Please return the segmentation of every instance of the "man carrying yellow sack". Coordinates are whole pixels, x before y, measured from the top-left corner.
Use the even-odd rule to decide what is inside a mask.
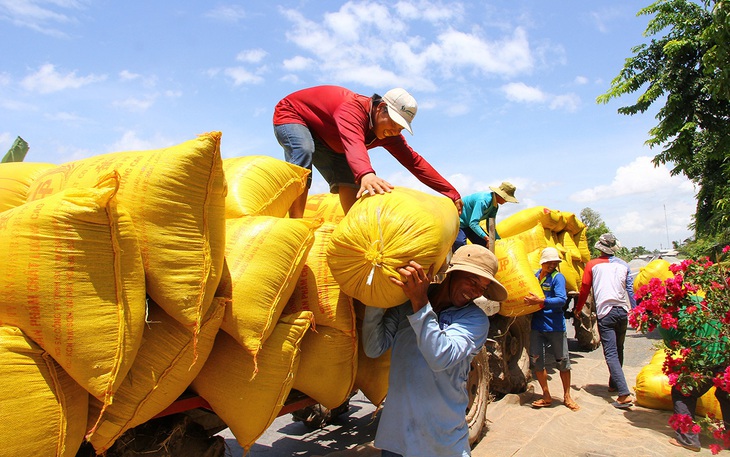
[[[552,405],[552,399],[549,389],[547,372],[545,366],[545,353],[550,346],[558,367],[563,388],[564,405],[573,411],[577,411],[581,408],[571,397],[571,368],[568,347],[566,325],[563,308],[567,300],[565,277],[557,269],[562,260],[554,247],[547,247],[542,251],[540,260],[541,268],[536,273],[545,297],[544,299],[531,292],[524,300],[526,305],[538,305],[542,308],[532,315],[531,324],[530,347],[530,360],[539,384],[542,390],[542,398],[531,403],[535,409]]]
[[[392,348],[388,392],[374,444],[381,449],[383,457],[412,457],[419,456],[466,457],[470,455],[469,432],[465,416],[469,398],[466,385],[470,369],[470,362],[486,341],[489,328],[488,316],[472,301],[480,295],[497,302],[507,299],[507,291],[494,277],[498,269],[498,260],[490,250],[478,245],[467,245],[454,252],[446,273],[446,277],[440,284],[432,284],[433,266],[426,273],[418,263],[411,261],[408,266],[398,269],[402,279],[391,278],[392,282],[401,287],[410,301],[389,309],[366,307],[362,330],[363,346],[367,356],[375,358]]]

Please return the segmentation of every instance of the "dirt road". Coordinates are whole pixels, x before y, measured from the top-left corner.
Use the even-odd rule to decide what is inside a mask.
[[[617,395],[607,392],[608,372],[600,348],[590,352],[576,351],[571,340],[571,347],[573,398],[582,406],[580,411],[574,413],[560,403],[561,385],[557,371],[553,368],[548,369],[553,406],[536,410],[529,405],[540,391],[536,381],[532,381],[527,392],[517,395],[509,395],[489,405],[487,414],[489,422],[488,432],[473,452],[473,457],[587,456],[596,457],[622,456],[643,457],[667,457],[712,454],[705,446],[699,454],[671,446],[667,440],[674,435],[667,422],[671,413],[636,406],[628,410],[619,410],[610,405]],[[290,416],[279,418],[251,451],[250,457],[326,456],[331,457],[379,457],[379,452],[371,446],[378,420],[372,421],[373,406],[362,397],[353,397],[353,410],[338,423],[316,431],[307,430],[301,423],[291,423]],[[656,335],[641,335],[629,329],[626,342],[624,369],[629,386],[633,386],[640,369],[648,363],[655,351],[654,346],[659,340]],[[231,457],[243,456],[232,438],[227,440],[231,445]]]

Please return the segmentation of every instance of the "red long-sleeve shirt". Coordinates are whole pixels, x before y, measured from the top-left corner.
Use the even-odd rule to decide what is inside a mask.
[[[274,126],[293,123],[307,126],[313,134],[326,143],[335,153],[344,153],[357,182],[367,173],[375,173],[369,157],[368,150],[380,146],[384,148],[418,179],[432,189],[454,200],[461,198],[459,192],[444,178],[421,156],[408,145],[403,135],[378,139],[373,132],[371,113],[373,108],[371,97],[364,96],[339,86],[318,86],[294,92],[283,99],[275,106],[273,120]]]

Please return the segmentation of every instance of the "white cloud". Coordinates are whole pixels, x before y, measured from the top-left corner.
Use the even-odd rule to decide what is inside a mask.
[[[73,113],[63,112],[56,112],[58,113],[48,114],[44,117],[54,121],[69,122],[74,122],[83,121],[87,120],[78,115]]]
[[[64,25],[77,22],[75,18],[67,13],[84,9],[86,1],[66,0],[31,0],[17,1],[5,0],[0,2],[0,16],[10,21],[13,25],[30,29],[50,36],[65,37],[66,33],[54,27],[56,25]]]
[[[232,67],[224,70],[224,74],[233,80],[233,85],[238,86],[244,84],[258,84],[263,82],[264,80],[261,76],[257,75],[242,67]]]
[[[458,2],[449,2],[448,4],[436,3],[425,0],[419,1],[400,1],[395,4],[395,8],[399,16],[414,20],[421,19],[433,23],[438,23],[451,20],[457,20],[463,17],[464,13],[464,7],[462,3]]]
[[[572,93],[558,95],[554,95],[547,93],[536,87],[530,86],[521,82],[514,82],[503,85],[501,89],[507,99],[511,101],[522,103],[529,103],[546,104],[552,110],[562,110],[570,112],[576,111],[580,105],[580,99],[576,94]]]
[[[544,102],[548,97],[538,88],[532,87],[520,82],[516,83],[511,83],[501,86],[506,98],[512,101],[523,102]]]
[[[143,99],[131,97],[123,100],[114,101],[113,105],[120,108],[133,112],[141,112],[146,111],[149,107],[153,105],[157,97],[153,95]]]
[[[390,9],[383,4],[372,2],[345,3],[338,11],[325,14],[320,21],[308,18],[296,10],[280,10],[293,25],[287,33],[288,40],[305,52],[311,53],[311,59],[320,71],[320,78],[336,82],[355,82],[371,87],[381,88],[398,84],[412,89],[433,91],[438,88],[433,78],[440,75],[450,79],[462,80],[465,72],[485,76],[509,76],[529,71],[534,66],[526,31],[518,27],[496,39],[487,38],[478,26],[464,31],[457,28],[464,14],[460,7],[449,11],[450,5],[421,1],[417,2],[400,2]],[[431,25],[434,38],[430,41],[415,32],[405,20],[425,19]],[[285,60],[285,65],[291,65],[293,59]]]
[[[236,60],[239,61],[249,63],[257,63],[261,61],[268,53],[262,49],[251,49],[241,52],[236,56]]]
[[[10,111],[16,111],[21,112],[23,111],[28,112],[33,111],[37,111],[38,107],[30,103],[25,102],[16,100],[10,100],[6,99],[4,100],[0,100],[0,107],[5,110]]]
[[[137,79],[141,77],[141,75],[139,74],[133,73],[127,70],[122,70],[119,74],[120,79],[124,81],[129,81]]]
[[[576,76],[574,83],[578,85],[584,85],[588,83],[590,81],[584,76]]]
[[[21,86],[29,91],[44,94],[70,89],[77,89],[84,86],[105,80],[107,75],[96,75],[92,74],[87,76],[78,77],[75,71],[65,74],[58,73],[53,64],[44,64],[37,72],[25,77],[21,82]]]
[[[205,13],[205,17],[216,20],[226,22],[237,22],[246,17],[245,9],[237,5],[220,5]]]
[[[628,165],[619,167],[616,172],[611,184],[601,185],[580,191],[573,195],[571,199],[577,202],[591,202],[645,193],[659,193],[678,194],[694,196],[694,186],[685,176],[671,176],[669,170],[665,164],[655,168],[649,156],[640,156]]]
[[[292,58],[284,60],[283,65],[284,69],[288,71],[300,71],[305,70],[310,68],[314,65],[315,61],[312,59],[301,56],[296,56]]]
[[[550,109],[554,110],[558,109],[563,110],[570,112],[574,112],[578,110],[581,102],[579,97],[573,93],[566,94],[558,95],[551,97],[549,105]]]
[[[122,136],[115,142],[109,145],[107,152],[128,151],[147,150],[167,147],[172,144],[177,144],[180,142],[178,141],[158,135],[151,139],[143,139],[138,136],[138,133],[132,130],[128,130],[123,132]]]

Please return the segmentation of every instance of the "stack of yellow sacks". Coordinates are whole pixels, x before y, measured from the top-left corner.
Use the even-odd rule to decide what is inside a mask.
[[[176,146],[155,150],[105,154],[60,165],[21,163],[0,165],[0,225],[3,242],[0,246],[0,324],[0,381],[0,400],[6,413],[0,427],[0,440],[7,455],[74,456],[85,436],[101,453],[126,429],[147,421],[177,398],[192,381],[208,354],[221,321],[226,300],[215,296],[222,271],[224,250],[224,201],[226,189],[219,146],[220,132],[213,132]]]
[[[458,214],[450,199],[404,188],[360,199],[345,216],[335,194],[310,195],[303,220],[287,219],[287,209],[304,188],[308,171],[269,156],[220,157],[220,132],[213,132],[176,146],[156,150],[110,153],[60,165],[24,163],[0,165],[0,231],[4,232],[0,278],[0,380],[0,402],[12,406],[0,427],[0,439],[9,455],[73,455],[85,438],[102,454],[126,431],[155,417],[189,387],[198,392],[231,429],[241,446],[248,450],[279,413],[291,389],[298,389],[330,409],[342,404],[356,388],[379,406],[387,395],[388,353],[375,360],[363,356],[358,334],[364,305],[389,308],[407,299],[390,280],[411,259],[437,272],[445,263],[458,230]],[[551,240],[572,255],[571,246],[557,234],[541,243],[538,237],[517,232],[497,244],[501,278],[519,308],[526,289],[520,281],[535,281],[530,287],[541,293],[525,258]],[[530,237],[537,238],[538,246],[522,247]]]
[[[523,299],[529,293],[534,293],[539,296],[544,296],[534,273],[540,268],[539,260],[542,250],[547,247],[556,247],[563,261],[559,266],[559,271],[566,277],[566,288],[568,292],[578,292],[585,264],[590,258],[590,251],[587,242],[585,225],[572,213],[539,206],[522,210],[498,222],[496,228],[501,238],[495,245],[496,254],[500,262],[500,267],[496,278],[505,285],[509,293],[509,298],[501,304],[500,314],[506,316],[520,316],[536,312],[539,307],[525,305]]]

